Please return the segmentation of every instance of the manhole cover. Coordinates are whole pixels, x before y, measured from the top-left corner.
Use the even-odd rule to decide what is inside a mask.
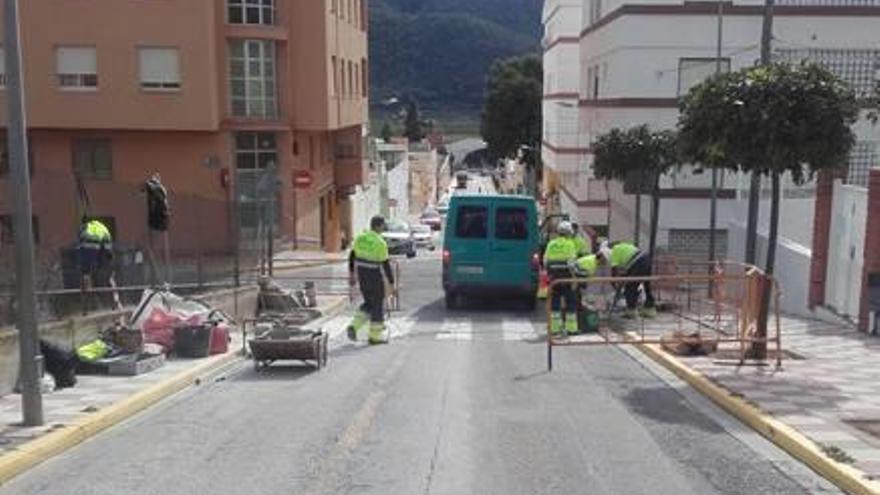
[[[880,420],[845,420],[845,424],[846,423],[863,432],[868,434],[877,439],[880,439]]]

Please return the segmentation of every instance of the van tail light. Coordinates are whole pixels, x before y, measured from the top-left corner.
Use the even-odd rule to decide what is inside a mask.
[[[442,253],[442,263],[448,265],[451,261],[451,254],[449,250],[448,249],[444,249]]]
[[[531,268],[536,271],[540,269],[540,255],[538,252],[534,252],[531,258]]]

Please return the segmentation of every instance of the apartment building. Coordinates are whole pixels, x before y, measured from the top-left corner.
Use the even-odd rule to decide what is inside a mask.
[[[580,71],[579,71],[582,0],[547,0],[544,4],[543,16],[544,34],[542,42],[544,75],[542,113],[543,117],[542,158],[544,169],[543,191],[547,198],[548,212],[564,211],[574,216],[578,221],[591,226],[603,234],[607,233],[608,203],[603,182],[595,181],[587,172],[585,159],[589,148],[589,142],[579,129]]]
[[[156,173],[170,192],[172,215],[169,237],[172,253],[226,253],[233,249],[237,231],[243,240],[252,240],[260,227],[273,217],[279,238],[296,241],[300,248],[338,250],[343,236],[351,237],[342,219],[351,218],[348,197],[366,176],[365,141],[368,105],[367,0],[171,0],[155,2],[29,0],[20,3],[24,79],[32,171],[34,214],[40,251],[52,253],[75,240],[80,215],[104,218],[120,243],[141,246],[150,244],[141,184]],[[11,242],[5,157],[0,163],[0,215],[3,243]],[[5,121],[5,94],[0,87],[0,121]]]
[[[659,0],[583,0],[579,66],[579,143],[590,143],[613,128],[647,124],[657,130],[676,126],[679,100],[690,88],[718,70],[735,70],[753,65],[759,61],[763,6],[763,0],[736,0],[724,3],[720,65],[717,59],[718,3]],[[809,60],[821,62],[852,84],[862,95],[873,82],[880,64],[880,3],[875,0],[778,0],[775,11],[773,57],[794,62]],[[658,246],[670,253],[705,257],[708,243],[710,173],[698,167],[686,167],[663,178]],[[738,241],[743,224],[749,181],[738,174],[723,173],[719,179],[718,242],[720,256],[741,257]],[[810,251],[815,186],[800,188],[788,183],[780,233]],[[611,183],[609,189],[611,238],[633,238],[635,228],[635,195],[625,194],[621,183]],[[860,124],[857,128],[859,140],[853,163],[863,177],[877,139],[876,129]],[[639,242],[646,243],[650,214],[648,198],[643,195]],[[586,165],[578,170],[583,182],[591,182],[591,154],[586,152]],[[766,232],[766,218],[770,203],[762,201],[762,230]],[[580,200],[591,200],[589,185]]]

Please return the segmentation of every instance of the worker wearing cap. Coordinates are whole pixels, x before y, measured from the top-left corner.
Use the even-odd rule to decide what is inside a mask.
[[[630,277],[650,277],[652,273],[652,265],[650,255],[642,251],[633,243],[621,241],[609,246],[605,243],[600,250],[600,257],[602,261],[610,266],[615,276]],[[639,295],[639,288],[643,287],[645,294],[645,302],[641,314],[646,317],[652,317],[656,316],[655,302],[649,281],[625,282],[624,291],[627,307],[626,318],[636,318],[638,314],[637,310]]]
[[[573,237],[573,230],[570,222],[564,221],[559,224],[557,231],[559,235],[548,243],[544,255],[544,263],[551,283],[555,280],[573,278],[573,268],[577,259],[577,249]],[[577,293],[572,284],[561,284],[554,286],[551,295],[551,333],[557,335],[561,333],[564,327],[566,333],[575,335],[578,331],[578,324],[576,316],[577,306]],[[564,302],[565,312],[563,317],[562,306]]]
[[[385,281],[394,286],[394,279],[389,260],[389,254],[387,244],[381,234],[385,229],[385,219],[381,216],[376,216],[371,219],[370,230],[364,232],[356,237],[349,258],[349,272],[353,284],[356,275],[364,302],[356,313],[347,330],[348,338],[353,341],[357,339],[357,332],[369,321],[369,344],[378,344],[387,342],[384,318],[385,288]]]

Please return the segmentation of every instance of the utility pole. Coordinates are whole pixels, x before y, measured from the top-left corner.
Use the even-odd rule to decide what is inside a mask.
[[[717,221],[718,170],[717,167],[713,165],[711,174],[710,219],[709,258],[710,265],[716,261],[716,243]],[[717,7],[717,33],[716,56],[716,65],[715,72],[717,76],[722,73],[722,53],[723,31],[724,1],[719,0]]]
[[[746,263],[755,264],[757,259],[756,254],[757,229],[759,209],[761,182],[759,173],[753,172],[751,178],[748,209],[748,218],[746,248],[745,259]],[[763,16],[760,65],[768,65],[771,61],[771,48],[774,6],[775,0],[765,0],[765,4]]]
[[[16,267],[16,293],[17,301],[16,322],[19,335],[20,359],[20,384],[22,396],[23,422],[24,426],[39,426],[44,424],[39,372],[41,359],[39,348],[39,335],[36,316],[35,273],[34,244],[30,190],[30,177],[28,161],[24,96],[22,80],[18,14],[18,0],[5,0],[4,6],[5,24],[5,56],[7,83],[8,113],[7,137],[10,166],[10,196],[13,200]]]

